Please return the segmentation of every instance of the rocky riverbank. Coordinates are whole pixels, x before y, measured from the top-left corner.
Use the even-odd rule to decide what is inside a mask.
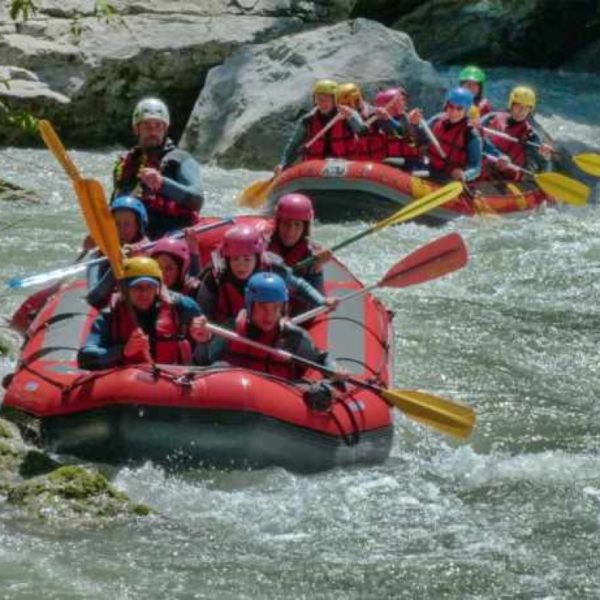
[[[487,64],[578,67],[598,70],[598,6],[593,0],[472,0],[386,1],[344,0],[280,2],[276,0],[215,0],[194,4],[180,0],[113,0],[117,14],[99,13],[93,0],[40,0],[38,12],[25,21],[11,20],[6,2],[0,12],[0,99],[17,118],[29,113],[52,119],[67,143],[83,146],[130,143],[129,122],[132,105],[142,96],[153,93],[165,98],[173,110],[173,137],[180,138],[193,107],[196,113],[184,138],[203,162],[214,161],[229,166],[261,167],[273,164],[273,141],[279,143],[306,102],[310,82],[323,75],[364,83],[368,90],[383,84],[401,81],[408,85],[418,100],[438,100],[439,82],[414,49],[411,36],[421,57],[440,62],[478,61]],[[9,144],[39,143],[34,135],[5,118],[0,120],[0,136]],[[227,92],[225,108],[214,105]]]

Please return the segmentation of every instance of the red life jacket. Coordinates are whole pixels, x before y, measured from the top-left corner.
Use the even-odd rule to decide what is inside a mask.
[[[496,148],[510,157],[511,161],[518,166],[525,166],[527,158],[526,155],[526,143],[533,131],[533,129],[528,120],[517,122],[510,118],[510,113],[503,111],[495,114],[488,123],[488,128],[499,130],[521,141],[513,142],[488,134]]]
[[[287,379],[294,379],[297,373],[294,363],[280,359],[275,356],[239,341],[229,341],[227,359],[232,365],[257,371],[272,374]],[[238,334],[244,336],[271,347],[277,347],[282,337],[282,328],[281,324],[271,332],[266,333],[249,326],[246,311],[242,310],[236,319],[235,330]]]
[[[434,144],[429,145],[430,166],[435,170],[442,171],[449,174],[456,168],[465,169],[468,163],[467,145],[472,128],[472,126],[466,117],[457,123],[452,124],[445,115],[437,119],[431,128],[434,135],[437,139],[446,155],[445,159],[440,155]]]
[[[322,159],[329,157],[340,158],[344,158],[350,156],[355,142],[354,134],[348,125],[345,119],[340,119],[335,125],[307,148],[302,149],[303,160]],[[329,115],[324,115],[317,110],[314,114],[310,114],[303,118],[303,123],[305,124],[307,132],[307,137],[306,142],[310,140],[327,125],[330,120],[336,116],[335,112]]]
[[[139,179],[139,173],[144,168],[153,168],[159,171],[163,176],[174,179],[176,175],[172,163],[169,159],[169,153],[177,149],[169,139],[160,152],[147,152],[138,146],[119,158],[115,166],[114,175],[114,189],[139,187],[139,191],[132,195],[140,198],[149,211],[170,217],[177,217],[189,219],[190,224],[195,224],[200,221],[196,210],[179,205],[173,200],[142,188]]]
[[[165,294],[159,297],[159,308],[154,332],[150,336],[151,354],[155,361],[162,364],[192,364],[192,351],[190,343],[186,336],[181,324],[178,310],[169,295]],[[125,344],[135,329],[130,310],[122,299],[118,298],[111,310],[112,317],[111,324],[111,335],[114,343],[120,343]],[[125,358],[125,364],[134,364],[140,362],[136,357],[130,357],[129,359]]]
[[[215,279],[217,297],[215,318],[216,322],[221,323],[236,317],[245,305],[244,291],[245,289],[245,281],[241,288],[228,271],[216,276],[212,275]]]
[[[308,240],[306,236],[301,239],[292,247],[287,247],[282,244],[277,234],[274,234],[271,238],[267,250],[268,252],[272,252],[280,256],[284,261],[286,265],[293,268],[298,263],[305,259],[313,256],[314,252],[314,247]]]

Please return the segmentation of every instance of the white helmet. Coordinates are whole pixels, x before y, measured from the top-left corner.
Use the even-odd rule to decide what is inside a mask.
[[[165,123],[168,127],[170,124],[170,118],[169,111],[165,103],[161,100],[157,98],[144,98],[137,104],[133,112],[132,119],[132,124],[134,127],[146,119],[156,119]]]

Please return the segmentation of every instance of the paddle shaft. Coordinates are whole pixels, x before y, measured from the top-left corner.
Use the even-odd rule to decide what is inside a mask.
[[[328,123],[309,140],[304,144],[303,149],[307,149],[309,148],[328,131],[339,121],[344,118],[342,113],[337,113]]]
[[[292,318],[291,317],[291,322],[297,325],[301,324],[314,318],[319,315],[324,313],[330,310],[330,307],[326,305],[321,305]],[[341,303],[363,295],[381,286],[384,282],[378,282],[352,292],[340,298],[339,301]]]
[[[492,136],[498,137],[507,141],[518,143],[523,143],[523,141],[515,137],[495,129],[490,128],[486,127],[482,127],[481,129]],[[540,148],[544,145],[539,143],[538,143],[527,140],[525,140],[524,143],[533,147]]]
[[[429,126],[426,120],[423,117],[421,120],[421,126],[426,135],[430,141],[435,147],[438,152],[443,159],[447,159],[447,155],[443,150],[439,141]]]
[[[452,182],[426,195],[414,200],[406,206],[372,226],[331,247],[330,250],[334,252],[351,244],[377,231],[394,224],[398,224],[416,217],[454,199],[462,192],[463,186],[458,182]],[[296,272],[310,265],[315,261],[315,256],[304,259],[293,267]]]
[[[531,176],[531,177],[535,177],[536,173],[532,171],[518,166],[511,162],[506,163],[506,168],[519,172],[521,172]],[[492,162],[496,163],[501,159],[488,153],[483,153],[483,156]]]
[[[208,330],[221,337],[244,344],[263,351],[284,360],[289,360],[305,366],[319,371],[331,377],[339,377],[340,373],[323,365],[296,355],[284,350],[272,347],[240,335],[235,332],[225,328],[210,323],[206,325]],[[379,387],[351,376],[343,378],[355,385],[375,392],[381,394],[383,390]]]
[[[76,274],[90,267],[108,260],[104,255],[97,258],[89,260],[85,262],[58,269],[45,273],[33,275],[23,278],[12,278],[7,283],[8,287],[13,288],[23,288]],[[196,226],[190,229],[197,233],[201,234],[224,226],[233,222],[233,218],[230,217],[222,221],[202,226]],[[140,250],[147,250],[155,245],[158,241],[153,241],[140,246]],[[171,237],[178,238],[182,238],[185,232],[181,231]]]

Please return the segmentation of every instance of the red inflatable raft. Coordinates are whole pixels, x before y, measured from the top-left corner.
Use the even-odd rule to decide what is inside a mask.
[[[341,465],[382,462],[389,455],[393,428],[390,408],[375,393],[351,387],[339,396],[329,413],[310,410],[302,397],[307,382],[292,382],[256,372],[229,367],[207,368],[161,365],[157,370],[146,364],[90,373],[78,368],[75,357],[97,313],[84,302],[85,282],[79,280],[61,286],[46,302],[32,322],[14,374],[5,378],[6,391],[2,412],[47,449],[88,459],[112,463],[148,460],[175,466],[215,465],[221,467],[262,467],[274,465],[301,472],[319,471]],[[315,320],[308,330],[319,348],[328,349],[342,367],[361,377],[387,385],[390,376],[392,331],[391,317],[378,300],[368,295],[343,303],[333,316]],[[326,292],[338,294],[361,288],[360,282],[335,259],[326,266]],[[207,257],[227,229],[223,228],[201,239],[203,256]],[[308,375],[308,381],[319,378],[318,374]],[[267,220],[261,220],[265,227],[271,226]]]
[[[383,218],[402,208],[416,198],[422,197],[441,185],[415,176],[400,169],[378,162],[327,159],[305,161],[289,168],[281,174],[268,199],[268,206],[271,211],[278,199],[286,193],[299,192],[305,193],[312,198],[319,219],[336,221],[355,218],[376,219]],[[484,181],[470,184],[471,195],[464,194],[456,200],[431,211],[420,217],[420,221],[431,224],[440,224],[461,216],[471,216],[483,213],[489,213],[504,216],[523,214],[536,209],[545,202],[554,202],[533,182]]]

